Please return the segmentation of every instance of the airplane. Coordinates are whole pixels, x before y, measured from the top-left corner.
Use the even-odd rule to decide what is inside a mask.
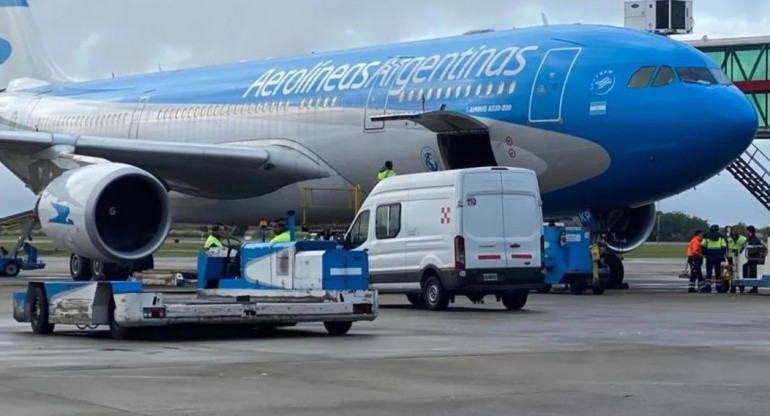
[[[656,202],[691,188],[721,171],[752,143],[757,127],[757,115],[749,102],[710,58],[688,45],[655,34],[601,25],[552,25],[501,31],[479,31],[452,37],[308,55],[79,82],[70,81],[44,52],[26,0],[0,0],[0,124],[11,130],[0,133],[0,161],[40,197],[34,210],[44,232],[72,252],[69,268],[74,279],[124,278],[128,270],[150,267],[153,253],[162,245],[171,223],[208,223],[219,220],[232,225],[255,225],[260,218],[276,218],[300,206],[304,188],[372,188],[382,162],[392,160],[399,174],[483,166],[509,166],[533,169],[538,175],[546,219],[581,216],[605,235],[609,252],[604,256],[615,284],[623,280],[622,253],[639,247],[650,235],[655,221]],[[342,209],[323,212],[317,221],[350,223],[355,213]],[[350,196],[330,193],[322,197],[327,204]]]

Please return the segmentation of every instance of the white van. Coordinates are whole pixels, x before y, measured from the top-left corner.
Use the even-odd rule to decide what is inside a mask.
[[[412,304],[435,310],[445,309],[455,295],[464,295],[476,303],[487,295],[494,295],[510,310],[521,309],[526,302],[529,291],[544,287],[542,211],[537,179],[532,170],[501,167],[487,167],[398,176],[383,180],[371,192],[345,236],[344,246],[368,252],[372,287],[383,293],[405,293]]]

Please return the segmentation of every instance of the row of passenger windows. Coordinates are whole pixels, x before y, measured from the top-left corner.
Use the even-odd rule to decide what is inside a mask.
[[[167,109],[156,112],[155,120],[171,120],[207,117],[232,116],[286,111],[292,106],[289,100],[266,103],[258,103],[234,105],[214,105]],[[73,116],[69,117],[59,116],[40,118],[35,125],[43,129],[67,126],[78,127],[99,127],[121,125],[127,125],[130,120],[129,113],[117,113],[92,116]],[[321,97],[317,98],[304,99],[299,102],[299,109],[312,109],[336,107],[338,102],[337,97]]]
[[[675,82],[676,78],[674,71],[671,67],[667,66],[655,67],[657,66],[644,66],[638,70],[632,75],[628,84],[628,88],[644,88],[650,86],[657,87],[669,85]],[[676,73],[681,81],[687,83],[695,83],[705,85],[721,84],[726,85],[732,84],[730,80],[722,70],[717,68],[695,67],[676,67]]]
[[[439,87],[434,90],[433,88],[406,91],[402,90],[398,97],[398,102],[411,102],[415,100],[419,101],[437,99],[438,100],[443,98],[448,99],[452,98],[469,97],[472,95],[479,96],[501,95],[505,93],[510,95],[515,92],[516,82],[512,81],[507,84],[502,81],[498,83],[478,84],[474,86],[470,84],[466,85],[450,86],[445,88]]]
[[[166,109],[156,112],[155,119],[159,121],[211,117],[231,116],[279,112],[286,111],[293,105],[289,100],[266,103],[257,103],[233,105],[213,105]],[[470,85],[472,84],[414,90],[402,90],[398,96],[399,102],[407,102],[445,99],[475,96],[486,96],[507,94],[512,95],[516,88],[516,81],[512,81],[508,83],[504,82]],[[128,124],[130,120],[129,113],[118,113],[90,116],[54,117],[44,117],[38,120],[36,124],[39,128],[47,129],[68,126],[94,128]],[[336,107],[338,103],[338,97],[317,97],[319,98],[302,99],[298,104],[299,109],[303,110],[307,109],[330,108]]]

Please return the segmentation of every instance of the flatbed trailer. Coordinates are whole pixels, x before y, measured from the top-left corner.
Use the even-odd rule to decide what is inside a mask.
[[[34,333],[45,334],[53,332],[55,325],[76,325],[81,327],[107,325],[113,338],[124,338],[138,328],[188,324],[197,325],[233,325],[276,326],[306,322],[323,322],[330,334],[345,334],[354,321],[373,321],[377,315],[377,292],[365,290],[280,290],[231,289],[179,290],[164,288],[146,288],[139,282],[30,282],[26,291],[14,294],[14,318],[19,322],[30,322]]]
[[[138,281],[103,281],[97,282],[31,281],[25,291],[14,293],[14,318],[19,322],[30,322],[33,332],[41,334],[51,333],[56,325],[75,325],[81,328],[108,325],[113,338],[124,338],[139,328],[175,325],[232,325],[285,326],[305,322],[322,322],[331,335],[346,334],[355,321],[373,321],[378,315],[378,293],[369,289],[368,257],[366,253],[338,249],[334,241],[294,241],[285,243],[261,243],[231,244],[220,249],[201,250],[198,257],[197,288],[181,288],[147,287]]]

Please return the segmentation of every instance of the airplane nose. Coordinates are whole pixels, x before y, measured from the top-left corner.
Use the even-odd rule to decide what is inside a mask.
[[[758,119],[756,111],[745,95],[736,87],[724,88],[717,92],[719,98],[701,105],[711,107],[704,111],[703,118],[699,121],[701,125],[700,129],[703,135],[700,139],[704,157],[711,160],[713,166],[724,167],[741,155],[748,147],[754,139],[758,125]]]

